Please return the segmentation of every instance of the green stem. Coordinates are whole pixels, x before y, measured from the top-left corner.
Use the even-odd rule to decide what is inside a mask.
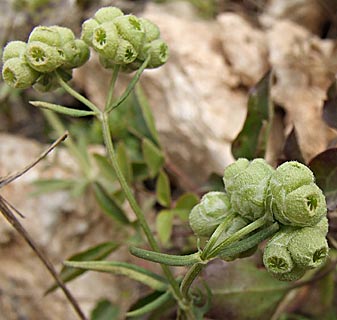
[[[266,222],[265,216],[256,220],[245,227],[244,227],[230,236],[220,243],[220,244],[210,251],[207,257],[204,258],[208,259],[213,258],[217,256],[224,248],[237,241],[244,237],[253,231],[263,226]]]
[[[68,85],[57,72],[55,72],[57,79],[62,88],[72,96],[85,105],[90,109],[97,114],[100,114],[101,112],[99,108],[89,100],[80,94],[75,90]]]
[[[105,110],[108,110],[112,105],[114,92],[115,86],[118,76],[120,68],[120,65],[114,65],[111,81],[109,88],[108,94],[105,106]]]
[[[182,282],[180,288],[181,293],[185,300],[190,300],[189,294],[189,290],[193,282],[200,273],[205,265],[204,264],[196,263],[191,267],[184,277]]]
[[[138,81],[142,73],[145,69],[149,61],[150,57],[149,55],[137,71],[135,75],[132,79],[124,92],[118,100],[114,103],[109,105],[107,104],[108,107],[107,108],[105,111],[108,113],[112,111],[112,110],[116,108],[124,102],[134,88]]]
[[[236,215],[236,213],[231,213],[227,215],[224,220],[217,228],[213,233],[211,237],[207,243],[201,254],[201,258],[202,260],[206,260],[207,257],[210,251],[211,251],[218,240],[219,238],[225,230],[231,223]]]
[[[149,244],[153,251],[160,252],[160,249],[146,220],[145,216],[137,202],[119,166],[113,144],[110,132],[108,117],[107,113],[102,113],[101,121],[103,128],[103,136],[104,140],[107,150],[109,159],[113,167],[130,206],[135,214],[143,231],[144,232]],[[172,288],[173,293],[177,300],[181,301],[182,299],[179,288],[178,284],[175,279],[171,271],[168,266],[161,264],[161,266],[166,277]]]

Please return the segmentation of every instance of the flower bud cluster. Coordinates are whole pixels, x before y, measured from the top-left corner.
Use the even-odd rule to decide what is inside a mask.
[[[4,49],[2,58],[3,62],[2,74],[3,78],[7,84],[15,88],[20,88],[24,89],[33,86],[37,89],[43,91],[48,91],[57,87],[54,71],[57,70],[60,75],[65,81],[70,81],[72,74],[72,69],[79,67],[85,63],[89,58],[90,54],[89,48],[83,40],[77,39],[71,30],[67,28],[58,26],[52,26],[48,27],[42,26],[37,26],[32,31],[27,42],[19,41],[13,41],[8,43]]]
[[[328,231],[328,222],[326,217],[327,209],[324,195],[315,183],[313,174],[309,168],[295,161],[287,162],[281,165],[275,170],[262,159],[249,160],[241,158],[225,169],[223,178],[226,192],[211,192],[203,196],[200,202],[192,210],[189,217],[190,226],[198,237],[210,237],[215,230],[229,214],[233,214],[234,218],[231,223],[223,232],[218,241],[233,234],[249,224],[261,218],[265,219],[267,225],[277,222],[281,228],[269,241],[264,252],[264,263],[268,271],[278,279],[286,281],[296,280],[302,276],[306,270],[320,266],[327,259],[329,248],[325,238]],[[239,257],[235,256],[225,260],[229,260]]]
[[[149,60],[147,68],[155,68],[160,66],[166,62],[168,58],[168,46],[160,37],[160,32],[158,27],[150,21],[144,18],[139,18],[131,14],[125,16],[122,11],[115,7],[103,7],[96,12],[93,18],[86,20],[82,25],[82,33],[81,38],[99,54],[101,64],[106,68],[111,68],[115,65],[121,65],[125,71],[130,71],[137,70],[149,55]]]

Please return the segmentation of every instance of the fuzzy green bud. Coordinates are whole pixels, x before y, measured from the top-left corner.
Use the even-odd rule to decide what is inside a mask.
[[[136,59],[137,55],[137,52],[129,41],[120,38],[118,46],[117,51],[113,59],[116,65],[117,64],[128,64],[132,62]]]
[[[270,179],[269,190],[269,194],[267,198],[267,207],[274,216],[277,221],[285,225],[298,226],[312,226],[318,223],[327,212],[325,198],[322,192],[314,182],[314,177],[312,172],[306,166],[295,161],[285,163],[278,167]]]
[[[76,68],[82,66],[89,59],[90,55],[90,51],[88,46],[83,40],[77,39],[76,40],[70,41],[65,44],[63,48],[64,53],[65,57],[65,62],[62,67],[69,68]]]
[[[26,53],[26,58],[29,65],[35,70],[43,73],[47,72],[51,72],[57,69],[63,63],[63,59],[60,55],[58,50],[54,47],[38,41],[28,43]]]
[[[127,15],[116,18],[114,21],[118,31],[118,34],[124,39],[130,42],[133,46],[138,53],[140,49],[143,45],[145,37],[145,32],[143,26],[137,17],[133,15]]]
[[[110,6],[108,7],[104,7],[100,9],[95,13],[94,18],[94,19],[100,23],[109,22],[115,19],[116,18],[124,15],[122,11],[118,8]]]
[[[327,241],[321,230],[314,227],[305,227],[296,231],[290,242],[289,241],[288,249],[293,259],[297,265],[303,268],[309,269],[319,267],[324,263],[328,256],[329,249]]]
[[[25,42],[21,41],[10,41],[5,47],[3,51],[2,59],[4,63],[8,60],[12,58],[18,58],[23,57],[26,50],[27,45]]]
[[[22,58],[15,57],[6,61],[3,66],[2,72],[2,76],[5,82],[10,86],[14,88],[18,88],[25,89],[31,87],[39,76],[39,73],[30,67]]]
[[[59,33],[55,28],[43,26],[38,26],[34,28],[30,34],[28,41],[28,43],[34,42],[38,41],[54,47],[61,47],[62,41]]]
[[[156,68],[164,64],[167,60],[169,56],[169,52],[167,44],[161,39],[157,39],[144,46],[143,51],[145,51],[145,55],[150,55],[150,59],[148,64],[147,67],[150,68]]]
[[[295,281],[303,277],[303,276],[307,270],[295,265],[295,266],[291,271],[284,273],[274,273],[270,272],[270,273],[272,276],[280,281]]]
[[[120,38],[119,38],[117,30],[115,24],[112,22],[105,22],[100,25],[94,29],[93,35],[92,44],[95,50],[100,54],[107,58],[112,59],[114,58],[118,47]]]
[[[68,28],[55,25],[56,26],[51,26],[50,29],[57,32],[59,34],[61,42],[61,46],[62,46],[68,42],[71,41],[75,40],[75,36],[72,30]]]
[[[295,264],[288,250],[288,246],[291,239],[293,235],[293,228],[284,228],[284,229],[276,233],[268,242],[264,250],[263,259],[264,264],[267,270],[273,274],[289,274],[292,270],[294,268]]]
[[[94,19],[89,19],[85,21],[84,21],[82,25],[81,38],[87,45],[92,46],[93,35],[94,31],[99,25],[98,21],[97,21]]]
[[[251,221],[253,221],[265,215],[265,201],[269,180],[274,169],[262,159],[256,159],[250,162],[245,159],[240,159],[225,169],[224,178],[225,188],[230,198],[232,209],[243,217]]]
[[[200,237],[203,236],[208,237],[214,232],[217,227],[228,213],[230,209],[229,199],[226,193],[220,192],[209,192],[203,196],[199,204],[193,207],[190,213],[189,218],[189,222],[192,229],[196,235]]]
[[[158,39],[160,36],[160,31],[157,25],[145,18],[139,18],[139,20],[142,25],[145,32],[145,42],[151,42],[154,40]]]

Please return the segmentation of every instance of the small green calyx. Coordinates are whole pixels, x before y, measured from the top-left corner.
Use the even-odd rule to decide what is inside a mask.
[[[277,168],[270,181],[269,188],[270,191],[267,200],[268,204],[267,207],[270,208],[271,212],[278,221],[285,225],[298,226],[304,227],[307,226],[312,226],[318,223],[327,212],[325,198],[322,192],[314,182],[314,177],[311,171],[305,166],[299,163],[292,161],[284,164]]]
[[[224,176],[224,181],[226,190],[230,198],[233,210],[250,221],[253,221],[265,215],[266,212],[265,207],[265,202],[269,181],[273,171],[272,167],[267,164],[263,159],[256,159],[250,162],[246,159],[240,159],[225,169]]]
[[[203,196],[199,204],[194,207],[190,213],[189,218],[189,222],[191,227],[195,234],[199,237],[209,237],[220,224],[224,218],[230,211],[230,206],[229,199],[226,193],[220,192],[209,192]]]
[[[2,71],[2,75],[5,82],[11,87],[16,88],[24,89],[28,88],[33,85],[40,74],[30,67],[23,59],[19,58],[11,58],[4,63]]]
[[[25,42],[21,41],[10,41],[5,47],[3,51],[2,59],[4,64],[7,60],[8,60],[12,58],[18,58],[23,57],[26,50],[27,45]]]

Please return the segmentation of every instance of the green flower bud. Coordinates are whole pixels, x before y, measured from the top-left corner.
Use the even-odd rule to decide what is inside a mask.
[[[89,19],[85,21],[84,21],[82,25],[81,39],[87,44],[87,45],[92,46],[93,35],[94,31],[99,25],[99,23],[94,19]]]
[[[21,41],[10,41],[5,47],[3,51],[2,59],[4,63],[8,60],[12,58],[18,58],[23,57],[26,50],[27,45],[25,42]]]
[[[100,23],[109,22],[120,16],[122,16],[124,15],[122,11],[118,8],[110,6],[108,7],[104,7],[100,9],[95,13],[94,18],[96,20]]]
[[[59,88],[59,84],[55,74],[53,73],[44,73],[39,76],[39,77],[33,87],[36,91],[43,92],[49,92],[55,90]],[[61,69],[61,68],[57,70],[59,74],[64,81],[67,82],[72,79],[72,70],[66,69],[68,70]]]
[[[161,39],[157,39],[145,46],[144,51],[151,56],[148,64],[147,67],[150,68],[156,68],[164,64],[167,60],[169,56],[169,52],[167,44]]]
[[[132,15],[127,15],[116,18],[114,21],[118,31],[118,34],[124,39],[130,42],[133,46],[138,53],[140,49],[143,45],[145,37],[145,32],[143,26],[137,17]]]
[[[230,207],[229,199],[226,193],[220,192],[209,192],[203,196],[199,204],[193,207],[190,213],[189,218],[189,222],[192,229],[196,235],[200,237],[202,236],[209,237],[215,230],[219,224],[223,221],[224,217],[229,213]]]
[[[119,38],[115,24],[112,22],[105,22],[94,29],[92,43],[93,46],[96,51],[105,57],[111,59],[115,56],[119,43],[120,38]]]
[[[59,33],[55,28],[43,26],[38,26],[34,28],[30,34],[28,41],[28,43],[39,41],[50,46],[58,47],[61,47],[62,41]]]
[[[289,241],[288,249],[293,259],[298,266],[308,269],[315,268],[320,266],[324,263],[328,256],[329,249],[327,241],[322,233],[320,229],[316,229],[315,227],[305,227],[296,231],[290,242]]]
[[[64,68],[76,68],[82,66],[89,59],[90,55],[90,51],[88,46],[83,40],[77,39],[76,40],[70,41],[65,44],[63,48],[63,49],[65,56],[65,62],[63,65]]]
[[[136,59],[137,55],[136,51],[130,42],[126,41],[127,40],[120,39],[116,54],[113,60],[116,64],[128,64],[132,62]]]
[[[269,190],[269,194],[266,200],[268,209],[274,216],[276,220],[285,225],[298,226],[312,226],[318,223],[327,212],[325,198],[322,192],[314,182],[314,177],[312,172],[306,166],[294,161],[284,163],[278,167],[270,179]]]
[[[61,43],[60,45],[62,46],[68,42],[71,41],[75,40],[75,36],[72,30],[68,28],[55,25],[56,26],[51,26],[50,29],[57,32],[58,33],[60,37]]]
[[[5,82],[10,86],[14,88],[18,88],[25,89],[31,87],[38,77],[39,73],[30,67],[22,58],[15,57],[6,61],[3,66],[2,72],[2,76]]]
[[[26,57],[27,61],[31,67],[37,71],[44,73],[47,72],[51,72],[57,69],[63,62],[63,60],[58,51],[57,48],[38,41],[34,41],[27,44]]]
[[[267,270],[273,274],[288,274],[294,269],[295,265],[293,259],[288,250],[288,246],[290,241],[293,236],[294,228],[285,228],[275,234],[268,242],[264,250],[263,259],[264,264]]]
[[[225,185],[239,174],[249,166],[250,161],[244,158],[240,158],[225,168],[224,173],[224,178],[223,178]]]
[[[121,71],[125,72],[126,73],[130,73],[135,71],[138,70],[143,63],[144,61],[141,60],[137,58],[131,63],[126,65],[122,65]]]
[[[148,43],[148,42],[152,42],[154,40],[158,39],[160,36],[160,31],[157,25],[145,18],[139,18],[139,20],[142,25],[145,32],[145,37],[144,41]]]
[[[253,221],[265,215],[265,199],[266,197],[268,184],[273,170],[273,168],[266,163],[264,159],[255,159],[249,163],[247,159],[240,159],[225,169],[224,178],[225,187],[230,199],[233,211],[236,212],[248,220]]]
[[[272,276],[280,281],[295,281],[303,277],[303,276],[307,270],[295,265],[295,267],[290,271],[286,273],[274,273],[270,272],[270,273]]]

